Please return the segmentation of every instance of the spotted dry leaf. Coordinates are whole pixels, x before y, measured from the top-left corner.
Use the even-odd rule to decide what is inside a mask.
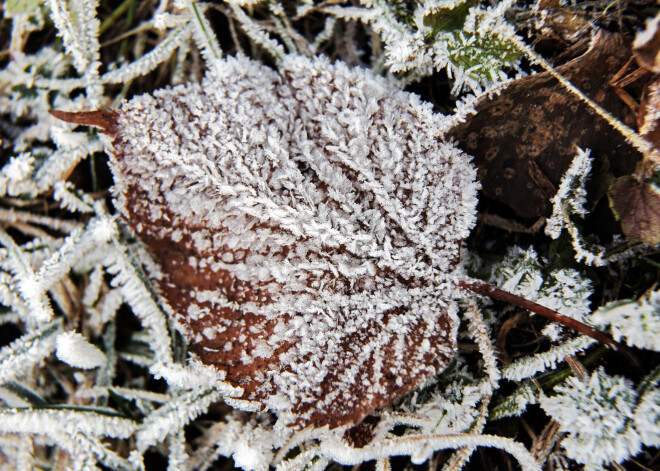
[[[336,426],[357,423],[369,412],[387,406],[450,363],[456,347],[455,281],[460,278],[459,249],[475,220],[476,191],[475,172],[466,155],[444,140],[445,120],[414,95],[404,93],[369,72],[319,59],[288,58],[279,73],[241,56],[224,60],[199,84],[184,85],[131,99],[119,111],[111,158],[117,206],[158,264],[152,278],[201,360],[216,367],[229,382],[244,389],[243,399],[277,412],[285,423],[297,426]]]
[[[595,160],[595,173],[605,169],[618,176],[632,173],[640,156],[619,133],[558,83],[548,72],[517,79],[497,97],[478,104],[476,115],[452,131],[452,135],[459,141],[459,146],[474,156],[485,195],[512,208],[517,215],[528,219],[550,215],[552,207],[550,200],[555,194],[560,181],[573,160],[576,147],[591,149]],[[634,124],[634,116],[610,86],[610,81],[631,56],[630,49],[619,36],[599,31],[584,54],[555,69],[600,105],[622,118],[629,125]]]
[[[636,176],[626,176],[618,179],[613,183],[608,192],[611,207],[617,218],[621,222],[623,233],[633,241],[654,245],[660,243],[660,188],[653,183],[640,181]]]

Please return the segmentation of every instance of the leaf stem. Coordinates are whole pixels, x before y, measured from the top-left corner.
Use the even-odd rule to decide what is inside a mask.
[[[507,292],[487,283],[473,279],[467,279],[459,281],[457,286],[483,296],[502,301],[526,309],[553,321],[564,325],[580,333],[591,337],[615,351],[619,352],[627,356],[635,365],[639,365],[638,361],[628,348],[616,341],[606,334],[570,317],[560,314],[553,310],[534,302],[528,300],[520,296]]]

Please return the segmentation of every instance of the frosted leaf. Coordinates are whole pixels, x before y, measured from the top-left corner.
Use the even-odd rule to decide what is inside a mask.
[[[542,266],[547,265],[547,261],[539,257],[533,248],[523,249],[515,247],[510,250],[505,259],[493,272],[490,280],[494,285],[501,286],[503,290],[508,291],[557,311],[566,316],[582,321],[590,314],[590,307],[589,298],[592,293],[591,282],[574,269],[558,269],[545,274]]]
[[[286,57],[279,73],[243,57],[223,59],[200,84],[189,84],[134,98],[121,107],[111,153],[117,206],[159,264],[155,282],[200,359],[225,373],[225,380],[245,391],[240,400],[260,403],[279,411],[283,423],[332,427],[360,421],[368,412],[388,405],[442,369],[453,358],[457,324],[454,282],[461,276],[459,245],[474,224],[477,184],[468,156],[443,139],[444,116],[432,113],[432,107],[370,72],[322,59]]]
[[[56,342],[56,356],[62,361],[74,367],[85,369],[91,369],[99,367],[106,363],[106,358],[103,352],[95,346],[89,343],[81,334],[73,332],[65,332],[58,336]]]
[[[660,352],[660,289],[642,296],[638,301],[627,300],[612,302],[598,309],[592,317],[594,323],[610,327],[614,339],[618,341],[623,339],[628,345]]]
[[[558,395],[551,397],[541,397],[540,402],[543,409],[560,424],[561,430],[569,433],[562,443],[567,456],[589,467],[595,467],[613,463],[619,463],[640,452],[641,444],[639,435],[632,425],[633,409],[637,395],[626,378],[609,376],[600,369],[593,373],[586,384],[575,378],[570,378],[562,385],[555,388]]]
[[[643,443],[648,446],[660,447],[660,388],[649,392],[640,400],[634,416],[635,427],[639,434]]]
[[[384,45],[384,64],[392,72],[408,72],[407,81],[430,75],[435,71],[446,69],[447,74],[453,81],[452,94],[458,94],[465,86],[476,92],[489,88],[506,79],[505,69],[511,67],[518,69],[518,52],[508,37],[515,34],[512,27],[506,23],[504,14],[513,2],[508,0],[499,2],[497,8],[486,8],[461,0],[441,2],[412,2],[405,8],[401,2],[369,1],[360,1],[364,8],[346,6],[326,7],[326,11],[346,21],[361,21],[379,35]]]

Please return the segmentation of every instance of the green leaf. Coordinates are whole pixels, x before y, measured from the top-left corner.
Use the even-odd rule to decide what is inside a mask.
[[[436,35],[440,32],[448,32],[462,29],[468,14],[470,8],[478,3],[473,0],[469,0],[450,9],[446,8],[438,9],[427,15],[423,19],[424,25],[432,28],[432,36]]]

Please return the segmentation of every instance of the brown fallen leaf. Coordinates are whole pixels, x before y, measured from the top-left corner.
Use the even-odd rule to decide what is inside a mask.
[[[616,217],[620,220],[624,234],[632,240],[654,245],[660,243],[660,188],[651,182],[644,182],[633,176],[625,176],[616,180],[610,188],[608,194],[610,205]]]
[[[357,424],[374,411],[386,407],[447,366],[455,354],[458,322],[451,300],[442,290],[459,293],[453,281],[460,273],[460,247],[476,214],[476,174],[466,155],[437,135],[439,115],[413,96],[395,89],[370,72],[321,59],[298,59],[276,72],[254,60],[228,57],[199,84],[182,85],[131,99],[119,111],[110,159],[118,210],[153,257],[153,282],[200,361],[215,367],[226,381],[244,392],[231,405],[277,412],[280,422],[293,427],[335,427]],[[347,437],[357,447],[370,442],[369,420]]]
[[[528,27],[533,30],[535,35],[542,39],[553,39],[562,42],[571,41],[578,37],[590,28],[591,22],[587,13],[583,10],[575,7],[559,0],[538,0],[536,11],[527,12],[530,16]],[[542,11],[543,21],[538,21],[538,16]]]
[[[512,208],[518,216],[531,219],[549,215],[551,208],[550,198],[555,195],[558,184],[574,157],[575,146],[591,149],[594,160],[594,173],[607,169],[618,176],[632,173],[641,155],[630,146],[618,132],[566,90],[547,72],[516,80],[497,97],[480,103],[474,116],[451,132],[464,150],[474,156],[485,195]],[[630,49],[619,36],[601,31],[595,35],[586,53],[555,69],[593,100],[629,125],[634,125],[635,118],[632,112],[611,89],[609,81],[631,56]]]

